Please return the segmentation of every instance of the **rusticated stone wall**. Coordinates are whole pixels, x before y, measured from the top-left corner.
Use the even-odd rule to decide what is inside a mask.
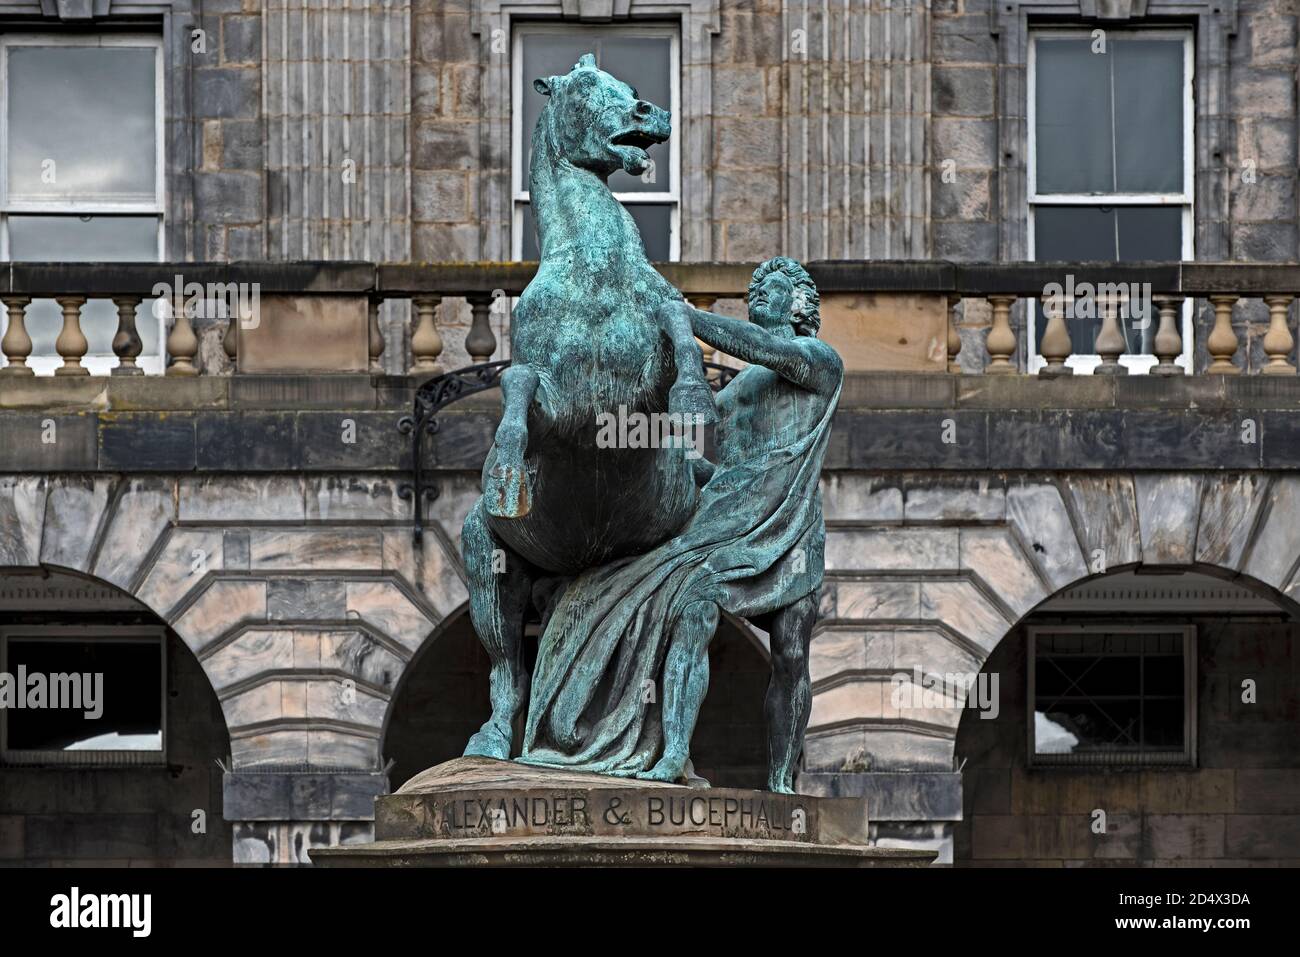
[[[1004,865],[1076,866],[1105,864],[1175,866],[1295,866],[1300,859],[1300,753],[1294,746],[1297,719],[1297,662],[1300,658],[1300,625],[1272,620],[1231,620],[1193,616],[1186,620],[1197,628],[1196,769],[1113,769],[1056,767],[1036,770],[1026,768],[1026,645],[1024,628],[1016,628],[983,665],[1000,676],[1001,712],[995,720],[980,720],[973,710],[962,716],[955,751],[966,763],[962,773],[965,815],[955,827],[955,862],[981,866]],[[1251,703],[1242,702],[1242,677],[1255,676],[1259,696]],[[1098,810],[1105,812],[1104,830],[1098,829]]]
[[[1132,473],[1043,475],[835,475],[825,486],[827,580],[813,653],[815,693],[805,764],[810,771],[952,770],[960,708],[901,710],[891,706],[889,678],[897,672],[976,672],[1021,619],[1049,596],[1090,577],[1143,564],[1171,569],[1209,569],[1225,575],[1241,575],[1293,601],[1300,593],[1300,528],[1285,519],[1300,503],[1300,479],[1255,473]]]

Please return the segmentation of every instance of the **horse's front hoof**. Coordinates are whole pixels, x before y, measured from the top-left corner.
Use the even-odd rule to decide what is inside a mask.
[[[669,398],[669,410],[671,414],[700,416],[694,422],[698,424],[709,425],[717,423],[717,416],[713,394],[706,381],[678,382],[671,387]]]
[[[488,513],[495,517],[507,519],[522,518],[531,511],[531,497],[525,468],[500,467],[490,472],[484,492],[484,496]]]

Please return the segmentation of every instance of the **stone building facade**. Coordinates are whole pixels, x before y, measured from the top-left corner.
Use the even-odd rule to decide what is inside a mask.
[[[19,739],[44,732],[10,711],[0,743],[0,862],[307,863],[311,847],[369,839],[373,798],[459,750],[486,710],[486,664],[469,628],[458,540],[496,417],[492,391],[444,409],[428,460],[425,535],[413,536],[412,451],[398,424],[429,374],[508,357],[509,297],[518,291],[526,200],[519,185],[525,56],[549,56],[556,36],[660,44],[678,141],[664,179],[626,202],[660,207],[656,236],[695,301],[742,314],[742,265],[782,251],[812,262],[827,301],[824,335],[853,358],[824,471],[827,574],[813,656],[814,705],[799,786],[805,793],[866,796],[878,843],[937,847],[943,863],[1081,863],[1300,862],[1298,595],[1300,584],[1300,396],[1293,340],[1279,339],[1300,288],[1297,194],[1296,13],[1289,0],[229,0],[0,0],[0,87],[41,82],[43,68],[22,50],[155,49],[155,96],[121,122],[153,116],[158,172],[148,199],[22,190],[22,164],[48,145],[11,96],[1,133],[5,330],[26,315],[36,378],[12,374],[25,355],[6,334],[0,382],[0,661],[16,661],[37,642],[151,641],[161,666],[155,711],[121,726],[161,725],[146,757],[53,758]],[[122,271],[72,262],[157,259],[160,282],[202,262],[292,299],[291,313],[324,323],[312,301],[359,309],[361,367],[321,367],[326,334],[281,341],[274,371],[254,371],[225,318],[193,317],[195,345],[137,319],[156,373],[192,361],[201,376],[108,375],[116,319],[148,308]],[[1173,348],[1124,325],[1123,375],[1039,376],[1055,355],[1033,300],[1053,273],[1001,270],[1046,257],[1076,261],[1154,259],[1237,265],[1126,272],[1188,302],[1161,315],[1183,333]],[[731,620],[720,631],[695,765],[720,786],[761,784],[765,635]],[[1178,107],[1104,115],[1080,99],[1077,138],[1055,150],[1042,131],[1099,63],[1116,100]],[[124,239],[77,245],[94,218],[157,221],[157,256],[126,252]],[[89,376],[44,375],[71,355],[55,334],[79,321],[104,368]],[[1072,320],[1080,374],[1112,355],[1087,320]],[[1081,240],[1103,219],[1118,247],[1107,257]],[[964,706],[965,678],[975,698],[997,678],[996,708]],[[95,159],[93,142],[57,155],[60,170]],[[1160,355],[1187,375],[1143,375]],[[1110,120],[1110,158],[1088,146]],[[70,229],[42,245],[42,216]],[[1224,353],[1242,375],[1208,374]],[[1094,159],[1113,182],[1094,189]]]

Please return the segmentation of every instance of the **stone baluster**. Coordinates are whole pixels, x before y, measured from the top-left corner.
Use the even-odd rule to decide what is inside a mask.
[[[1210,374],[1237,375],[1241,372],[1231,361],[1238,347],[1238,339],[1232,324],[1232,309],[1239,296],[1233,295],[1208,296],[1215,313],[1214,326],[1207,340],[1207,348],[1212,360],[1206,371]]]
[[[1297,368],[1288,361],[1290,353],[1295,343],[1288,326],[1288,311],[1293,297],[1285,295],[1263,297],[1269,310],[1270,322],[1262,344],[1268,361],[1261,371],[1264,374],[1296,376]]]
[[[695,308],[702,311],[711,311],[716,303],[718,297],[705,295],[694,295],[688,297],[688,301]],[[717,362],[716,351],[713,347],[697,338],[696,340],[701,350],[703,362]]]
[[[1154,338],[1153,349],[1160,362],[1152,369],[1153,374],[1166,375],[1182,375],[1185,371],[1174,362],[1181,355],[1183,350],[1180,328],[1183,297],[1161,296],[1153,299],[1159,313],[1159,324]]]
[[[166,341],[167,350],[172,359],[166,370],[166,375],[183,376],[195,376],[199,374],[194,364],[194,359],[197,353],[198,341],[187,313],[185,297],[178,292],[173,301],[173,323]]]
[[[379,318],[383,299],[373,297],[368,303],[368,342],[369,370],[371,374],[382,374],[384,371],[381,359],[386,347],[385,341]]]
[[[1046,361],[1046,365],[1038,371],[1040,376],[1055,377],[1073,374],[1073,370],[1064,363],[1072,355],[1073,347],[1067,324],[1064,317],[1064,305],[1059,296],[1048,296],[1043,301],[1043,309],[1046,320],[1044,332],[1041,342],[1040,353]]]
[[[56,298],[63,312],[63,325],[55,344],[56,350],[63,359],[63,364],[55,369],[55,374],[75,376],[89,375],[89,370],[84,367],[80,361],[87,351],[88,343],[81,329],[80,322],[80,310],[86,301],[86,297],[78,296]]]
[[[416,323],[411,336],[412,365],[410,369],[411,374],[432,373],[440,371],[439,358],[444,348],[444,344],[436,323],[437,310],[442,300],[441,296],[427,296],[414,299],[413,304],[416,311]]]
[[[1119,324],[1118,317],[1121,302],[1115,294],[1097,296],[1097,303],[1101,316],[1101,325],[1096,341],[1096,349],[1101,361],[1094,371],[1094,374],[1123,375],[1127,370],[1118,362],[1119,358],[1125,351],[1126,343]]]
[[[984,371],[988,374],[1012,374],[1016,372],[1015,356],[1017,345],[1016,337],[1010,323],[1010,309],[1016,298],[1011,296],[991,296],[987,297],[992,309],[992,324],[985,343],[991,360]]]
[[[962,344],[957,318],[957,310],[963,299],[958,295],[948,295],[947,300],[947,372],[958,375],[962,372],[959,360]]]
[[[32,349],[32,341],[25,328],[25,308],[31,301],[30,297],[15,297],[3,299],[8,315],[8,326],[0,346],[8,362],[7,366],[0,370],[0,374],[12,376],[30,376],[34,374],[27,361]]]
[[[119,358],[119,363],[112,371],[111,375],[140,375],[144,372],[137,364],[137,358],[142,350],[142,343],[136,329],[136,311],[142,297],[116,296],[112,298],[118,312],[119,327],[112,341],[113,352]]]
[[[490,312],[493,296],[480,294],[467,297],[471,305],[472,317],[471,327],[465,341],[467,352],[476,364],[487,363],[497,348],[497,340],[490,324]]]
[[[223,352],[232,364],[232,371],[237,365],[241,324],[246,321],[251,321],[251,316],[246,316],[241,313],[239,297],[232,294],[227,310],[228,320],[225,332],[222,339]]]

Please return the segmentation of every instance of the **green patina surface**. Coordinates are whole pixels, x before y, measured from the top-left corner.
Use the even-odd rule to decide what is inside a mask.
[[[550,99],[533,134],[530,187],[541,252],[540,267],[512,315],[513,364],[502,378],[503,413],[483,473],[483,495],[466,518],[462,548],[469,579],[473,623],[491,659],[491,718],[470,741],[465,754],[505,758],[517,750],[512,725],[527,703],[528,715],[520,761],[674,781],[689,774],[689,740],[708,685],[707,649],[721,610],[753,619],[772,634],[773,680],[767,702],[771,789],[789,792],[810,705],[806,657],[822,574],[824,530],[817,482],[844,373],[837,354],[815,337],[819,320],[816,288],[802,267],[787,258],[768,261],[754,273],[749,323],[694,310],[648,262],[635,223],[606,185],[612,172],[641,173],[649,164],[645,149],[669,136],[670,117],[584,56],[568,75],[537,79],[535,89]],[[703,425],[719,421],[716,467],[686,443],[602,442],[601,420],[666,413]],[[752,364],[719,395],[716,408],[703,374],[697,337]],[[535,676],[523,666],[523,628],[535,616],[544,626]]]

